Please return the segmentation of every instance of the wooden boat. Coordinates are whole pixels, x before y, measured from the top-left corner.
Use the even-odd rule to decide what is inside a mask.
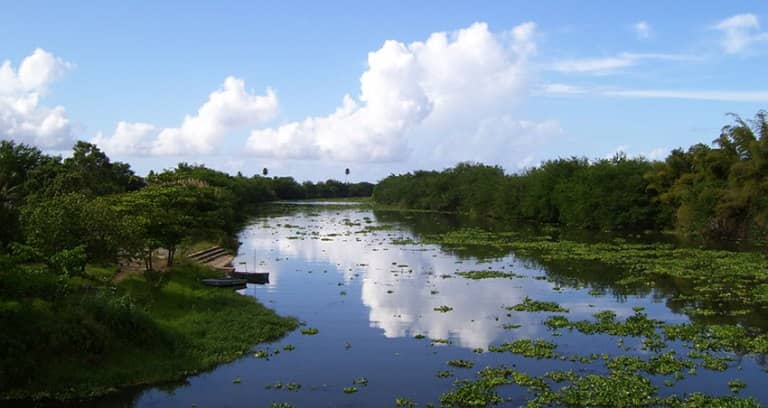
[[[246,286],[247,282],[245,279],[238,279],[229,277],[231,278],[216,278],[202,279],[201,282],[207,286],[224,287],[231,287],[233,286],[242,287]]]
[[[235,278],[243,279],[250,283],[254,283],[263,284],[269,283],[269,272],[250,272],[236,271],[234,270],[228,273],[230,277]]]

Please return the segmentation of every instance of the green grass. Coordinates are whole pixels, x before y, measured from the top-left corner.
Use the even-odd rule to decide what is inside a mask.
[[[257,343],[275,340],[299,326],[297,320],[279,316],[250,297],[240,295],[229,289],[207,287],[199,283],[199,279],[220,275],[209,268],[191,264],[179,264],[168,272],[168,280],[159,287],[152,287],[141,275],[133,275],[116,286],[90,287],[85,290],[71,290],[66,296],[50,301],[26,298],[15,302],[22,305],[28,302],[54,311],[36,313],[36,333],[44,338],[55,339],[61,335],[73,336],[72,330],[80,331],[76,341],[60,341],[55,350],[31,350],[17,357],[6,352],[3,363],[32,363],[27,371],[0,377],[5,382],[1,388],[0,398],[47,398],[60,399],[85,398],[111,392],[123,387],[152,384],[175,380],[212,368],[218,364],[231,361],[251,352]],[[79,310],[75,306],[93,298],[107,305],[78,315],[66,315]],[[116,327],[126,326],[130,322],[130,329],[118,334]],[[2,341],[14,343],[13,335],[6,334]],[[53,321],[79,319],[67,325]],[[102,268],[88,267],[102,277]],[[12,332],[14,327],[5,325],[3,331]],[[45,354],[55,352],[55,358]]]

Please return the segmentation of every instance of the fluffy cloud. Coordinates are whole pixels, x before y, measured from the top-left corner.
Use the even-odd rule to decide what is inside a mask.
[[[650,24],[645,21],[639,21],[631,26],[632,30],[634,31],[638,38],[643,39],[651,38],[652,30]]]
[[[510,169],[514,167],[526,167],[520,165],[529,156],[533,159],[531,152],[544,146],[563,133],[560,123],[556,120],[534,121],[517,119],[511,115],[507,115],[493,116],[481,119],[473,132],[462,138],[460,150],[456,148],[456,140],[452,139],[444,140],[430,140],[427,148],[431,151],[429,155],[423,155],[421,160],[426,160],[435,167],[440,167],[440,164],[449,165],[463,161],[474,161],[501,164]]]
[[[311,117],[274,128],[254,130],[247,141],[247,150],[255,156],[285,158],[317,158],[352,161],[394,161],[404,159],[410,150],[409,140],[414,138],[427,127],[451,129],[458,123],[475,123],[498,110],[511,100],[524,95],[528,81],[526,76],[527,58],[536,53],[535,24],[528,22],[502,34],[492,34],[485,23],[477,23],[453,33],[434,33],[427,40],[408,44],[391,40],[385,42],[381,48],[368,54],[368,68],[360,77],[360,95],[356,98],[346,95],[340,107],[328,116]]]
[[[72,68],[71,64],[38,47],[31,55],[23,59],[16,71],[9,60],[4,61],[0,67],[0,136],[46,148],[55,148],[62,147],[72,141],[72,133],[71,124],[63,107],[57,106],[52,108],[41,106],[39,101],[46,95],[48,86]]]
[[[149,152],[151,149],[150,138],[157,133],[157,128],[153,125],[145,123],[132,123],[120,121],[111,137],[105,137],[102,133],[98,133],[96,137],[90,141],[111,154],[130,154],[138,152]]]
[[[278,109],[278,99],[273,90],[267,88],[266,95],[255,95],[248,92],[242,79],[227,77],[221,88],[209,94],[208,101],[199,108],[196,115],[185,117],[180,127],[159,129],[150,124],[119,122],[113,134],[109,137],[99,133],[92,141],[109,153],[128,154],[179,155],[199,153],[209,153],[215,150],[217,144],[229,133],[238,129],[254,126],[274,117]]]
[[[756,43],[768,41],[768,33],[759,31],[760,27],[758,17],[753,14],[739,14],[725,19],[716,24],[713,28],[723,33],[723,38],[721,43],[724,51],[730,54],[736,54],[749,51],[750,47]]]

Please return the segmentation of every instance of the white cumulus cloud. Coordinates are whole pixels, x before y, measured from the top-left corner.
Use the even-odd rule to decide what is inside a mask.
[[[486,23],[477,23],[452,33],[434,33],[426,40],[407,44],[392,40],[386,41],[381,48],[368,54],[368,67],[360,79],[359,97],[345,96],[340,107],[328,116],[311,117],[274,128],[253,130],[247,142],[247,150],[255,156],[300,159],[309,158],[354,161],[395,161],[405,159],[411,149],[409,142],[425,128],[449,128],[458,123],[477,123],[511,100],[523,95],[527,89],[526,60],[536,53],[535,24],[530,21],[498,35],[490,32]]]
[[[46,95],[49,85],[73,68],[72,64],[56,57],[48,51],[38,48],[30,55],[24,58],[16,70],[8,59],[0,65],[0,137],[11,139],[45,148],[56,148],[63,147],[72,141],[72,127],[63,106],[47,107],[40,105],[40,100]]]
[[[721,44],[725,52],[731,54],[737,54],[749,51],[752,46],[757,43],[768,41],[768,33],[764,32],[760,32],[760,26],[758,17],[750,13],[745,13],[732,16],[717,23],[713,28],[722,32],[723,36]]]
[[[242,79],[230,76],[226,78],[221,88],[211,93],[207,101],[198,110],[196,115],[187,115],[180,126],[176,128],[158,128],[151,124],[119,122],[113,134],[109,137],[99,133],[92,141],[109,153],[128,154],[177,155],[211,153],[227,134],[236,130],[257,125],[274,117],[278,110],[278,100],[274,90],[267,89],[265,95],[256,95],[248,92]]]

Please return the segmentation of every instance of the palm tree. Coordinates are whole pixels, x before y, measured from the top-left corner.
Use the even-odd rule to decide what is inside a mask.
[[[743,119],[735,114],[728,114],[734,119],[734,124],[723,127],[720,136],[714,142],[726,156],[721,158],[727,168],[725,191],[717,206],[717,215],[719,219],[724,219],[736,224],[742,237],[751,229],[757,227],[765,233],[768,229],[768,210],[765,198],[768,194],[768,183],[765,178],[768,173],[768,112],[760,110],[753,119]]]
[[[348,168],[346,168],[345,171],[345,183],[348,183],[348,177],[350,173],[350,169]]]

